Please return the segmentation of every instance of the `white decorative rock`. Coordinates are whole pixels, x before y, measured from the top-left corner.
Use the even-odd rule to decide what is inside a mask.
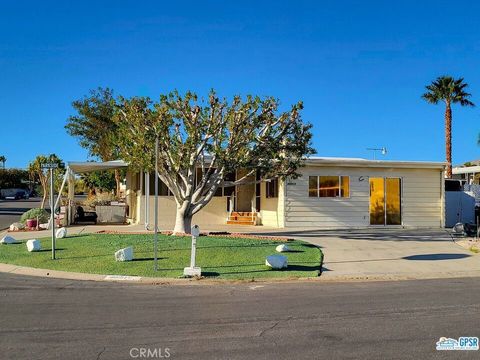
[[[56,238],[65,238],[67,235],[67,229],[64,227],[61,228],[56,231]]]
[[[5,244],[12,244],[16,243],[16,239],[12,237],[7,235],[8,236],[4,236],[0,241],[0,243]]]
[[[45,224],[39,224],[39,228],[42,229],[47,230],[49,226],[49,224],[47,223],[43,223]]]
[[[17,231],[25,229],[25,225],[19,222],[14,222],[16,223],[11,224],[9,228],[10,231]]]
[[[201,275],[201,268],[199,267],[185,267],[184,270],[184,276],[191,277],[200,277]]]
[[[115,260],[118,261],[132,261],[133,259],[133,247],[128,247],[119,250],[115,252]]]
[[[270,267],[273,269],[280,269],[287,268],[288,264],[288,261],[286,256],[280,255],[271,255],[266,257],[265,265]]]
[[[291,250],[288,245],[284,244],[283,244],[276,246],[276,251],[281,253],[282,252],[289,252]]]
[[[37,251],[41,250],[41,246],[40,241],[36,239],[31,239],[33,240],[28,240],[26,244],[27,248],[28,251],[30,252]]]

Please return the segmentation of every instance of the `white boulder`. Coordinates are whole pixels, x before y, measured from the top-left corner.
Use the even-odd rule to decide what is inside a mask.
[[[19,222],[14,222],[16,223],[12,223],[9,228],[10,231],[17,231],[25,229],[25,225]]]
[[[282,252],[287,252],[291,251],[291,250],[289,246],[285,244],[281,244],[276,247],[276,251],[281,253]]]
[[[0,241],[0,243],[5,244],[12,244],[16,243],[16,239],[11,236],[7,235],[8,236],[4,236]]]
[[[184,276],[189,277],[200,277],[201,275],[201,268],[199,267],[185,267],[184,270]]]
[[[42,229],[47,230],[49,226],[49,223],[42,223],[44,224],[39,224],[39,228]]]
[[[287,268],[288,264],[288,261],[286,256],[282,255],[271,255],[266,257],[265,265],[270,267],[273,269],[280,269]]]
[[[128,247],[119,250],[115,252],[115,260],[118,261],[132,261],[133,259],[133,247]]]
[[[60,228],[56,231],[56,238],[65,238],[67,235],[67,229],[64,227]]]
[[[28,240],[26,244],[27,248],[28,251],[30,252],[37,251],[41,250],[41,246],[40,241],[36,239],[31,239],[33,240]]]

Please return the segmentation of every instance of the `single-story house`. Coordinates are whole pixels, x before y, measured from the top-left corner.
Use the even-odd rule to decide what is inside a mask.
[[[445,222],[444,197],[444,176],[445,164],[440,162],[369,160],[357,158],[340,158],[310,157],[300,171],[301,177],[284,181],[280,179],[218,189],[216,195],[207,206],[194,216],[193,222],[201,226],[212,225],[239,224],[261,225],[282,228],[286,227],[303,228],[307,227],[324,228],[353,228],[386,227],[439,228],[444,227]],[[135,173],[127,171],[126,190],[130,221],[134,223],[150,225],[154,224],[154,174]],[[159,200],[158,204],[159,224],[160,228],[174,228],[176,205],[173,197],[166,186],[159,181]],[[242,170],[229,176],[242,177]]]

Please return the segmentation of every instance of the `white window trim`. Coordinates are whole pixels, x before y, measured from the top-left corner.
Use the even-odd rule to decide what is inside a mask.
[[[310,188],[308,183],[308,190],[307,188],[309,198],[326,199],[350,199],[351,197],[351,186],[350,175],[338,175],[339,181],[339,194],[341,194],[342,177],[346,177],[348,178],[349,188],[349,192],[348,196],[340,196],[342,195],[336,196],[324,197],[320,196],[320,177],[328,177],[337,176],[335,175],[309,175],[309,177],[317,177],[317,196],[310,196],[309,193]]]
[[[265,198],[268,199],[278,199],[279,195],[279,183],[278,178],[276,178],[269,181],[265,181]],[[268,194],[268,184],[273,183],[275,180],[276,182],[276,196],[269,197]]]

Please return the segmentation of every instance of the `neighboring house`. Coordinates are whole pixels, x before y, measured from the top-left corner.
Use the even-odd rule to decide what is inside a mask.
[[[436,162],[392,161],[371,160],[352,158],[338,158],[310,157],[300,171],[301,177],[284,181],[279,180],[219,189],[212,201],[193,218],[193,222],[199,225],[252,224],[283,228],[287,227],[304,228],[308,227],[323,228],[410,227],[441,228],[445,225],[444,194],[444,163]],[[154,175],[127,172],[127,203],[129,204],[131,221],[138,224],[153,224]],[[166,186],[159,181],[159,227],[164,228],[172,228],[174,224],[176,205],[173,197]],[[230,178],[243,176],[240,169],[236,174],[231,174]],[[145,197],[145,188],[150,195]]]
[[[475,165],[471,166],[464,166],[454,167],[452,170],[452,178],[455,179],[461,180],[463,184],[468,184],[466,185],[475,184],[479,184],[479,181],[480,177],[475,175],[480,174],[480,166],[478,165]]]

